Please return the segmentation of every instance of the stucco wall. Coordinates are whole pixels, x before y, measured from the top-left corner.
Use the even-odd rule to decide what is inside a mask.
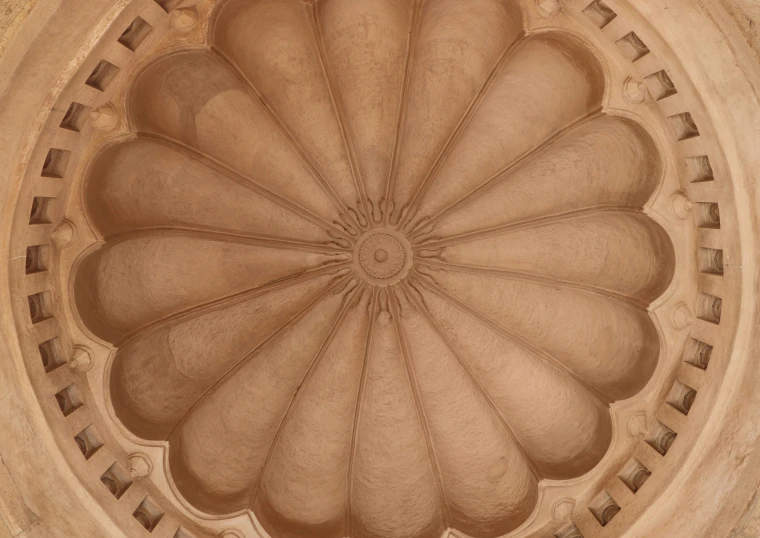
[[[34,433],[34,423],[14,402],[18,399],[16,394],[7,394],[0,399],[3,404],[0,413],[0,424],[25,423],[29,436],[27,453],[0,450],[0,537],[42,538],[53,535],[42,526],[40,519],[50,518],[50,512],[44,505],[51,506],[56,495],[55,484],[51,485],[48,492],[36,491],[31,497],[18,491],[15,485],[24,490],[23,482],[29,479],[31,474],[19,463],[34,450],[40,460],[48,458]],[[35,58],[32,54],[26,55],[19,50],[13,51],[7,45],[18,31],[38,0],[0,0],[0,57],[4,51],[10,53],[0,60],[0,75],[3,70],[2,60],[13,60],[17,57]],[[725,5],[760,59],[760,5],[757,0],[713,0]],[[747,538],[760,536],[760,495],[756,495],[732,534],[732,538]],[[95,2],[76,2],[84,13],[95,8],[102,10],[109,2],[101,0]],[[63,42],[72,47],[77,44],[75,32],[62,24]],[[9,107],[0,117],[17,121],[32,121],[32,117],[22,117]],[[0,170],[4,174],[12,168],[11,156],[15,151],[8,151],[5,161],[0,156]],[[45,95],[18,96],[11,89],[9,98],[19,100],[34,98],[41,101]],[[0,139],[8,142],[7,149],[19,145],[11,140],[12,134],[9,129]],[[40,66],[39,57],[48,58],[54,63],[53,52],[46,50],[38,53],[36,66]],[[0,77],[0,94],[5,94],[8,87],[13,87],[12,81],[5,85]],[[69,8],[63,10],[61,16],[75,12],[74,2],[69,2]],[[79,536],[84,536],[91,524],[83,521]],[[55,80],[51,78],[40,82],[42,88],[49,86]],[[0,354],[6,355],[10,352],[0,341]],[[42,0],[39,7],[58,3]],[[0,195],[6,189],[8,185],[0,185]],[[60,484],[60,493],[65,494],[66,489]],[[17,76],[31,77],[33,73],[22,74]],[[58,506],[66,505],[64,501],[56,501]],[[12,379],[13,374],[6,371],[5,375]],[[32,71],[29,63],[26,71]],[[38,518],[33,509],[40,513]]]
[[[732,17],[746,38],[756,55],[760,58],[760,3],[756,0],[719,0]],[[745,514],[740,518],[730,538],[757,538],[760,534],[760,488],[746,509]]]
[[[731,15],[747,39],[748,42],[758,56],[760,58],[760,2],[757,0],[720,0]]]
[[[758,57],[760,59],[760,3],[756,0],[720,0],[735,21]],[[760,536],[760,490],[758,490],[733,532],[730,538],[755,538]]]
[[[27,18],[32,9],[38,0],[3,0],[0,4],[0,56],[2,54],[21,26]]]
[[[20,353],[10,312],[8,291],[12,288],[6,269],[1,270],[0,315],[0,432],[5,434],[0,447],[0,538],[59,538],[120,536],[101,524],[106,518],[98,519],[97,506],[86,505],[77,489],[78,485],[68,477],[49,449],[51,445],[38,412],[25,404],[29,391],[25,374],[18,366]],[[14,194],[21,171],[17,169],[17,162],[28,141],[14,125],[33,126],[62,70],[93,27],[115,2],[111,0],[0,0],[0,103],[0,146],[3,150],[0,155],[0,229],[6,229],[13,214]],[[5,257],[8,253],[7,234],[2,235],[0,250]],[[77,514],[77,521],[69,523],[66,515],[73,509]],[[52,533],[48,526],[56,528]]]

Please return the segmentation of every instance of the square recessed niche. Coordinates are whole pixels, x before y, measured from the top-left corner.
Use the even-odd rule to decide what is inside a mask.
[[[135,51],[145,40],[149,36],[153,29],[152,26],[140,17],[137,17],[127,28],[118,39],[118,42],[130,50]]]
[[[119,72],[119,68],[106,60],[101,60],[86,81],[85,84],[100,91],[105,91]]]

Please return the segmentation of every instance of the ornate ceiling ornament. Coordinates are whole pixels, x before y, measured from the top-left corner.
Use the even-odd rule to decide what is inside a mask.
[[[601,460],[613,439],[609,404],[638,394],[655,371],[660,345],[645,308],[669,286],[676,262],[668,234],[642,211],[662,179],[663,164],[653,139],[636,121],[602,110],[605,80],[600,63],[581,42],[558,30],[526,36],[517,6],[500,0],[360,3],[246,2],[231,0],[218,11],[210,31],[212,50],[174,52],[155,60],[137,75],[127,97],[129,120],[138,135],[99,154],[86,176],[85,209],[106,243],[85,258],[76,274],[76,305],[89,330],[118,347],[110,377],[110,396],[118,419],[139,438],[169,442],[169,472],[181,495],[199,510],[224,515],[251,508],[271,535],[433,537],[451,527],[476,536],[501,536],[522,525],[536,508],[539,481],[580,478]],[[366,20],[377,26],[363,37]],[[494,39],[468,39],[473,32]]]
[[[381,228],[373,228],[364,233],[357,241],[354,252],[354,257],[357,262],[356,267],[357,272],[369,283],[382,287],[394,284],[401,281],[406,277],[413,262],[412,247],[403,235],[391,229]]]
[[[120,16],[119,53],[86,56],[80,83],[100,98],[86,100],[72,91],[55,128],[88,136],[79,148],[52,142],[39,155],[42,178],[65,182],[65,195],[46,184],[23,195],[25,227],[44,226],[51,244],[31,239],[19,271],[31,279],[19,308],[36,333],[26,355],[34,386],[49,416],[66,422],[56,431],[77,474],[91,473],[98,493],[129,507],[113,515],[167,538],[231,535],[262,538],[546,538],[608,538],[646,524],[642,517],[682,469],[712,413],[738,322],[739,302],[723,300],[741,288],[738,242],[724,237],[739,226],[716,179],[727,171],[688,79],[668,63],[667,47],[616,2],[509,0],[292,0],[152,1]]]

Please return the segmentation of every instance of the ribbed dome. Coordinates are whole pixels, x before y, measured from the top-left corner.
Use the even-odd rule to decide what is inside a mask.
[[[128,94],[128,115],[136,137],[103,150],[89,168],[84,206],[105,241],[77,269],[75,292],[79,314],[94,334],[118,346],[110,378],[110,397],[120,421],[139,438],[169,441],[169,471],[182,495],[201,511],[223,515],[250,508],[273,537],[433,538],[450,526],[476,537],[500,536],[520,526],[535,508],[539,480],[577,478],[600,462],[611,442],[610,403],[633,396],[647,383],[657,363],[659,339],[646,307],[668,287],[675,266],[670,238],[642,209],[661,181],[661,161],[650,135],[634,121],[602,112],[605,77],[593,53],[562,32],[525,35],[517,3],[510,0],[229,0],[211,23],[209,50],[182,50],[155,60],[139,73]]]

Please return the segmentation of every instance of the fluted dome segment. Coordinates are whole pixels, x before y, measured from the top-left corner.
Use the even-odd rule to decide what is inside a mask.
[[[500,537],[523,524],[535,508],[541,479],[576,479],[599,464],[613,439],[609,404],[636,395],[654,374],[660,345],[647,308],[669,285],[676,261],[669,236],[643,209],[660,182],[663,168],[653,139],[636,121],[603,113],[604,75],[594,55],[571,37],[557,32],[526,36],[517,3],[510,0],[229,0],[213,16],[208,50],[178,51],[150,62],[131,83],[127,103],[135,138],[106,148],[90,165],[83,195],[88,217],[105,241],[79,264],[75,280],[76,304],[89,330],[118,347],[111,370],[110,396],[118,418],[132,433],[148,441],[168,441],[170,477],[184,498],[200,511],[221,516],[249,509],[274,538],[437,538],[449,526],[475,537]]]

